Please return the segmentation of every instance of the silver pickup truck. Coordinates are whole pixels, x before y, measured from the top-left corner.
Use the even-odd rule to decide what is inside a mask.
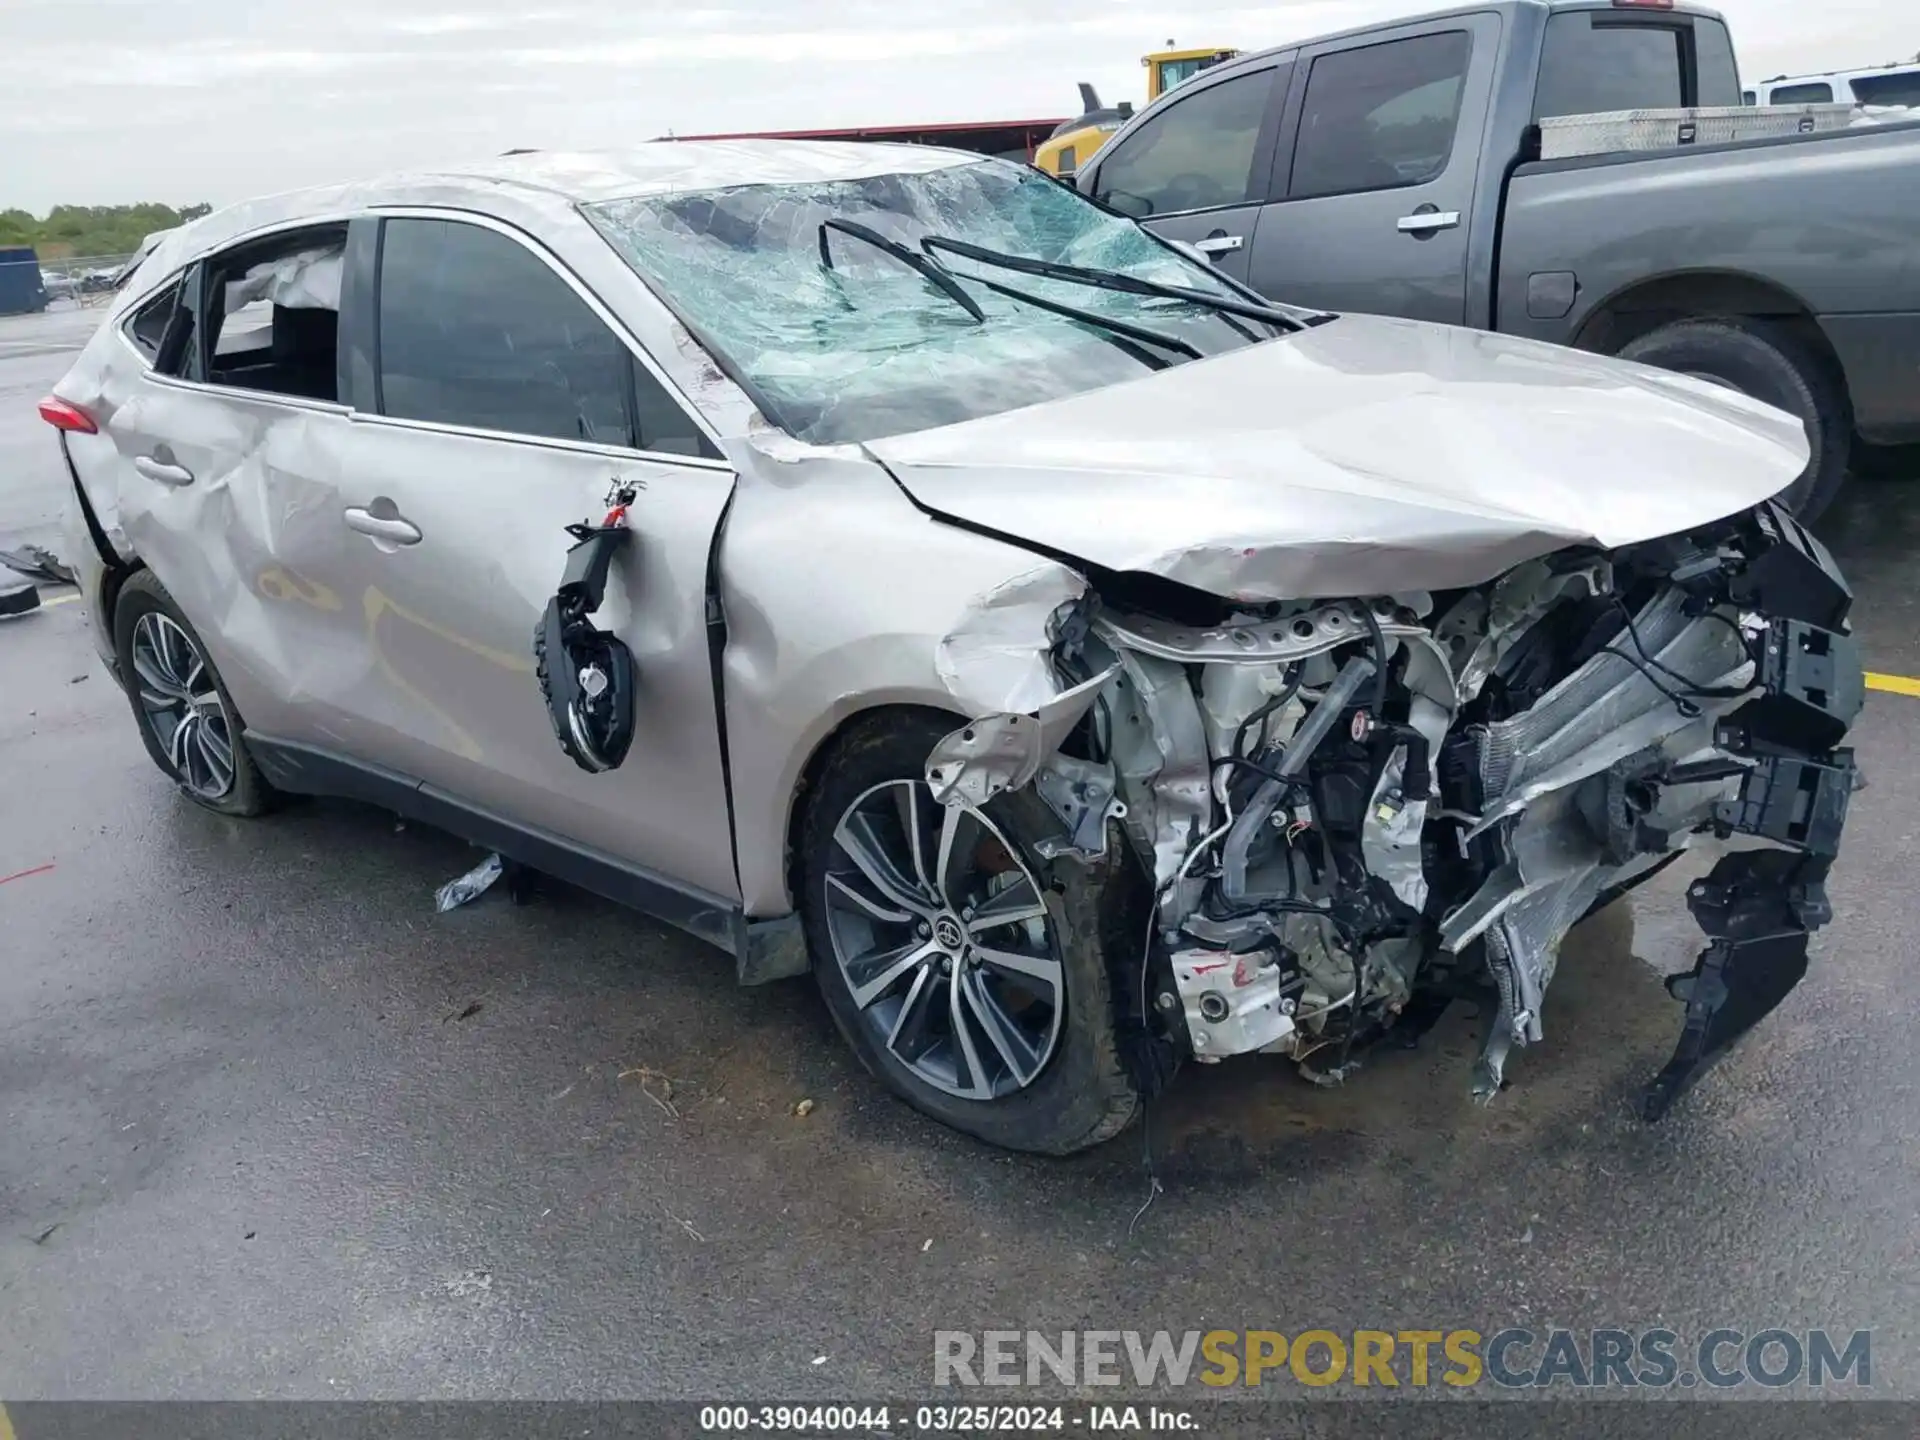
[[[1809,433],[1810,465],[1783,498],[1808,519],[1827,506],[1859,445],[1920,441],[1920,121],[1722,143],[1676,131],[1697,143],[1541,160],[1541,122],[1607,112],[1740,105],[1740,82],[1726,25],[1716,14],[1663,0],[1496,0],[1486,4],[1351,31],[1238,58],[1171,91],[1117,134],[1076,179],[1084,193],[1208,254],[1224,273],[1275,299],[1332,310],[1374,312],[1493,329],[1611,354],[1720,381],[1798,416]]]

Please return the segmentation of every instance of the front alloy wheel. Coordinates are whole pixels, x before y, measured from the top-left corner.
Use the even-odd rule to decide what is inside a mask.
[[[1058,1045],[1065,1006],[1064,974],[1052,920],[1036,879],[1003,834],[983,815],[938,804],[923,780],[905,779],[874,785],[846,807],[834,829],[825,880],[826,925],[835,962],[870,1038],[927,1085],[962,1100],[995,1101],[1034,1084]]]
[[[165,613],[153,609],[139,616],[133,628],[131,654],[140,715],[160,753],[166,756],[181,784],[203,800],[218,801],[230,794],[235,782],[235,762],[230,719],[210,668],[193,639]]]

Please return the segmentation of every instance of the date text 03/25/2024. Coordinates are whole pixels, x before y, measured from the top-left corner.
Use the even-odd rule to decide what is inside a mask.
[[[974,1434],[984,1432],[1018,1433],[1078,1430],[1093,1432],[1194,1432],[1200,1426],[1189,1410],[1155,1405],[1102,1404],[1081,1406],[1041,1405],[941,1405],[899,1406],[846,1404],[842,1405],[703,1406],[699,1413],[699,1429],[715,1433],[781,1432],[810,1434],[892,1432]]]

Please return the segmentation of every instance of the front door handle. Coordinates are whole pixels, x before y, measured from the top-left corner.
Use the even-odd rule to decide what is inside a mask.
[[[1456,228],[1460,223],[1460,211],[1449,211],[1427,210],[1400,217],[1396,222],[1399,232],[1420,235],[1424,235],[1445,229]]]
[[[1194,248],[1206,255],[1211,256],[1237,251],[1243,248],[1244,241],[1242,237],[1222,233],[1209,236],[1193,243]]]
[[[344,520],[349,528],[378,540],[397,545],[410,545],[418,543],[422,538],[422,532],[410,522],[396,515],[380,515],[364,507],[347,507],[343,513]]]
[[[136,456],[133,461],[134,469],[145,478],[175,488],[183,487],[193,483],[194,475],[189,469],[173,461],[169,451],[148,456]]]

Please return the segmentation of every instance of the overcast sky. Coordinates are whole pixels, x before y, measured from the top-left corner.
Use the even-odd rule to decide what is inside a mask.
[[[1259,48],[1381,18],[1441,8],[1421,0],[1287,0],[1261,5],[1145,0],[875,0],[806,4],[791,0],[639,0],[576,6],[565,0],[94,0],[0,0],[0,207],[143,200],[228,202],[248,195],[412,165],[485,156],[513,146],[606,149],[666,133],[1055,116],[1076,113],[1075,81],[1094,80],[1104,100],[1142,99],[1141,54],[1167,41]],[[1920,51],[1920,7],[1911,0],[1723,0],[1746,77],[1888,62]]]

